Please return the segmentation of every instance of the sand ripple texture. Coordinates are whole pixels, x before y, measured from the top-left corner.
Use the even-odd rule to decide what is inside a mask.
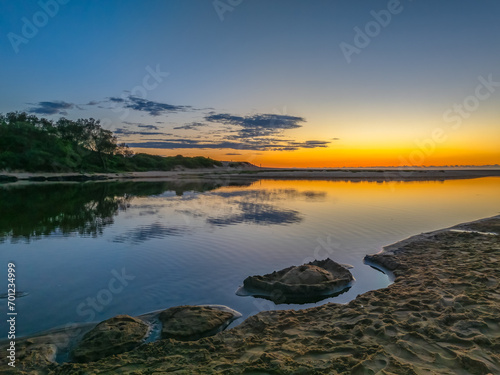
[[[143,346],[131,352],[101,360],[96,363],[52,365],[32,373],[73,374],[357,374],[430,374],[477,375],[500,374],[500,236],[468,232],[438,231],[387,247],[385,252],[372,257],[372,261],[392,269],[396,277],[395,282],[386,288],[365,293],[346,305],[330,304],[299,311],[273,311],[263,312],[249,318],[238,327],[211,337],[192,342],[165,340]],[[500,216],[469,224],[466,229],[500,233]]]

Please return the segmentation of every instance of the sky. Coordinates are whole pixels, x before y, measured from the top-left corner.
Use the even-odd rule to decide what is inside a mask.
[[[0,113],[24,111],[53,120],[61,118],[95,118],[135,151],[164,155],[206,156],[221,160],[245,161],[268,167],[334,167],[480,165],[500,163],[500,2],[493,0],[362,0],[356,1],[344,0],[189,0],[52,0],[30,1],[0,0]]]

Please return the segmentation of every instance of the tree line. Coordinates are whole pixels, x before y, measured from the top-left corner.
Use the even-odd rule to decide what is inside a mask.
[[[110,130],[105,129],[101,126],[100,121],[92,118],[73,120],[61,118],[57,121],[53,121],[23,112],[11,112],[4,115],[0,113],[0,170],[21,170],[33,172],[112,172],[158,170],[167,171],[177,166],[182,166],[188,168],[209,168],[223,164],[213,159],[202,157],[185,157],[181,155],[166,157],[142,153],[134,154],[125,143],[120,143]]]

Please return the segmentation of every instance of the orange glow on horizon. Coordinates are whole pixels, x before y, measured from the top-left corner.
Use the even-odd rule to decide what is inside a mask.
[[[146,153],[164,156],[174,156],[180,154],[186,156],[203,156],[222,161],[245,161],[258,166],[280,168],[330,168],[353,167],[382,167],[413,166],[420,167],[424,166],[467,165],[489,165],[500,164],[500,150],[466,151],[455,149],[437,149],[431,152],[425,152],[421,149],[414,147],[412,148],[388,149],[373,149],[363,148],[338,150],[330,148],[318,149],[309,149],[293,151],[245,151],[231,152],[235,150],[191,149],[178,149],[174,150],[160,149],[145,149],[133,148],[134,153]],[[239,155],[228,155],[238,153]]]

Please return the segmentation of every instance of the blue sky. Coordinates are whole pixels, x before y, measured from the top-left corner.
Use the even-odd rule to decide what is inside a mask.
[[[500,50],[497,46],[500,35],[500,3],[493,0],[472,1],[467,0],[335,1],[260,0],[122,1],[43,0],[39,1],[1,1],[0,29],[1,89],[0,112],[28,111],[54,119],[64,116],[71,118],[92,117],[102,119],[105,127],[118,131],[117,136],[141,149],[162,154],[207,154],[217,156],[240,153],[240,158],[277,164],[281,160],[309,155],[312,164],[347,159],[357,150],[396,150],[424,137],[442,121],[443,112],[473,93],[480,76],[500,81]],[[463,150],[452,155],[475,163],[472,150],[467,160],[465,140],[483,133],[489,141],[500,141],[498,118],[499,89],[475,111],[463,131],[455,133],[442,148]],[[345,42],[355,47],[355,27],[364,30],[374,19],[373,12],[386,15],[391,6],[398,11],[391,18],[348,63],[340,45]],[[140,89],[151,70],[161,72],[161,81],[146,80],[151,89]],[[41,25],[34,36],[22,32],[26,21]],[[393,165],[398,162],[396,153],[388,152],[384,162]],[[483,159],[493,161],[500,155],[493,150]],[[54,14],[44,19],[45,8]],[[163,144],[166,148],[150,148],[156,146]]]

